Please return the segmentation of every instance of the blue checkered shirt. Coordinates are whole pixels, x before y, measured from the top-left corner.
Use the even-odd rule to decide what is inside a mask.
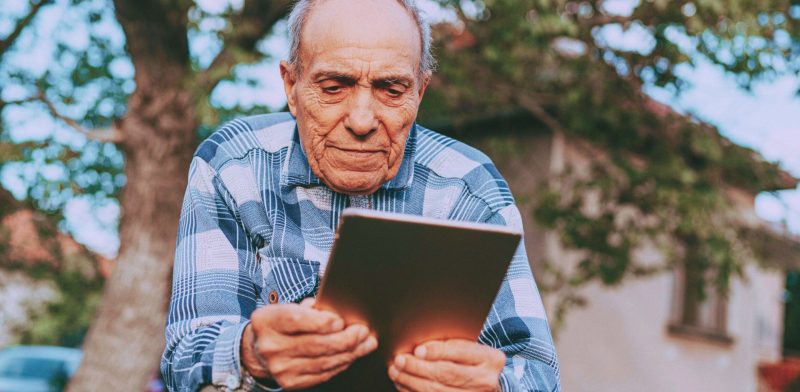
[[[409,134],[398,175],[371,195],[355,196],[334,192],[312,173],[297,134],[295,119],[288,112],[243,118],[226,124],[201,144],[193,159],[181,214],[174,269],[172,295],[166,327],[166,347],[160,365],[170,391],[195,391],[204,384],[213,384],[228,390],[248,389],[242,382],[239,341],[253,311],[269,303],[268,294],[275,290],[279,303],[296,302],[315,294],[326,265],[341,211],[349,206],[439,218],[499,224],[522,230],[522,220],[506,183],[487,156],[466,145],[415,124]],[[478,341],[506,352],[508,360],[500,379],[504,391],[534,391],[551,392],[560,390],[559,367],[544,309],[527,260],[524,244],[519,246]]]

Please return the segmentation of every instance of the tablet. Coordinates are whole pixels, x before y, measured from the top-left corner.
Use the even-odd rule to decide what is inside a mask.
[[[327,267],[317,296],[316,307],[338,313],[348,323],[366,324],[378,337],[378,350],[355,361],[347,370],[314,390],[339,391],[396,391],[388,376],[388,365],[398,353],[411,353],[417,345],[430,340],[458,339],[477,340],[523,234],[504,226],[438,219],[361,209],[350,208],[343,211]]]

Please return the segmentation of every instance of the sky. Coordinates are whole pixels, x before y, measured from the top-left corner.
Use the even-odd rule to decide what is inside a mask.
[[[678,67],[677,74],[689,82],[691,86],[676,97],[672,92],[652,86],[644,89],[650,96],[673,107],[677,111],[690,114],[703,121],[716,125],[721,134],[737,144],[751,148],[761,153],[765,160],[780,163],[782,168],[795,177],[800,179],[800,100],[797,95],[800,85],[800,78],[787,76],[755,83],[749,92],[739,88],[733,76],[725,73],[721,66],[716,66],[705,60],[698,60],[695,67]],[[761,193],[756,200],[756,211],[762,219],[774,222],[786,221],[790,232],[800,234],[800,188],[774,193]]]
[[[770,162],[780,162],[783,168],[796,177],[800,177],[800,99],[796,93],[800,88],[800,79],[791,75],[755,82],[750,92],[741,89],[733,76],[692,51],[690,38],[677,31],[672,31],[670,38],[694,59],[695,65],[677,64],[673,71],[689,84],[680,93],[648,84],[644,88],[645,93],[680,112],[717,126],[721,133],[736,143],[757,150]],[[273,34],[259,43],[258,49],[269,56],[256,64],[236,66],[233,71],[236,81],[223,81],[211,94],[211,103],[219,107],[265,105],[277,111],[285,106],[285,97],[277,63],[286,57],[288,50],[286,23],[280,22],[273,28]],[[23,48],[15,51],[9,62],[40,72],[50,69],[55,45],[59,43],[79,48],[88,45],[89,31],[77,21],[83,20],[77,15],[69,16],[69,0],[56,0],[54,5],[45,7],[33,22],[35,29],[29,29],[20,37]],[[65,220],[60,227],[91,249],[108,257],[114,257],[119,247],[117,231],[120,209],[115,199],[96,195],[70,196],[63,201]],[[3,116],[13,141],[40,140],[51,136],[62,143],[80,150],[86,143],[86,138],[43,112],[41,107],[25,106],[5,109]],[[792,232],[800,234],[800,189],[771,194],[763,193],[756,198],[756,212],[765,220],[776,222],[785,221]],[[618,25],[609,25],[599,31],[595,38],[612,48],[647,53],[653,49],[655,41],[648,29],[634,23],[626,32]],[[221,19],[210,18],[200,23],[200,29],[189,34],[190,52],[198,67],[206,67],[222,47],[214,32],[225,25]],[[63,166],[42,164],[44,158],[37,164],[6,164],[0,174],[0,183],[19,197],[25,197],[24,180],[37,172],[57,178],[66,174]],[[122,48],[124,36],[104,0],[88,0],[92,7],[104,13],[103,21],[94,28]],[[5,37],[13,26],[13,20],[26,12],[27,0],[6,0],[0,14],[0,37]],[[442,8],[430,0],[421,0],[421,5],[433,22],[458,20],[452,10]],[[207,13],[218,14],[230,7],[240,10],[243,0],[195,0]],[[606,0],[603,5],[608,13],[628,16],[638,4],[638,0]],[[128,81],[125,88],[131,91],[136,87],[132,80],[134,70],[129,60],[122,55],[113,66],[112,72]],[[26,86],[3,86],[2,99],[9,100],[25,98],[31,93]],[[480,13],[483,3],[461,0],[465,13]],[[87,97],[99,95],[99,88],[89,86],[83,94]],[[86,110],[76,104],[71,110]],[[124,177],[111,180],[124,183]]]

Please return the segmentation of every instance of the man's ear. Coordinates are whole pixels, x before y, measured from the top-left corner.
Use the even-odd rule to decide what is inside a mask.
[[[432,75],[432,71],[428,71],[424,72],[419,79],[419,88],[418,92],[419,96],[419,101],[420,103],[422,99],[425,91],[431,79]]]
[[[282,60],[280,63],[281,78],[283,79],[285,92],[287,100],[287,104],[292,115],[297,117],[297,108],[295,99],[294,88],[296,86],[297,78],[295,70],[289,62]]]

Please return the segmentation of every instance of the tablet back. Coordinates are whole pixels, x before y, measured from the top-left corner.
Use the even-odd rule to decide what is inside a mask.
[[[348,209],[343,212],[329,261],[317,298],[316,307],[338,313],[349,323],[367,324],[378,337],[378,349],[373,353],[356,361],[349,369],[315,390],[344,391],[395,391],[387,373],[388,365],[397,353],[411,353],[415,346],[426,341],[456,338],[477,341],[522,235],[504,226],[443,220],[358,209]]]

